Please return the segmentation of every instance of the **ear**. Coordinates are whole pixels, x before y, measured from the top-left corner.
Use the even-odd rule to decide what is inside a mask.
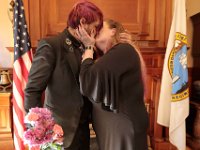
[[[112,28],[111,31],[111,36],[115,36],[117,31],[116,28]]]
[[[81,18],[80,21],[80,25],[82,25],[86,24],[86,19],[85,18]]]

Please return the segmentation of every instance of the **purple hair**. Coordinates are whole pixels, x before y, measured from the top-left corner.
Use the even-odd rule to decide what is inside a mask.
[[[74,5],[70,13],[69,14],[67,23],[68,25],[69,26],[75,29],[76,28],[80,25],[80,19],[83,18],[84,18],[86,22],[84,23],[89,24],[90,24],[98,20],[99,20],[99,24],[97,28],[97,32],[99,32],[103,25],[103,15],[101,11],[97,6],[92,3],[85,0],[82,0],[80,1]]]

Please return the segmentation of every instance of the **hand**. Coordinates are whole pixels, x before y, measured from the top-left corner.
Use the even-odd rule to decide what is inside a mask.
[[[81,42],[86,46],[94,46],[95,44],[95,34],[96,34],[95,30],[93,30],[91,31],[91,35],[89,35],[82,25],[79,25],[78,29],[76,29],[76,34]]]
[[[130,32],[126,31],[122,33],[120,33],[120,42],[125,43],[132,43],[132,37]]]
[[[139,48],[136,42],[134,41],[133,40],[130,32],[126,30],[125,32],[121,33],[120,34],[120,42],[124,43],[128,43],[134,47],[138,52],[139,50]]]

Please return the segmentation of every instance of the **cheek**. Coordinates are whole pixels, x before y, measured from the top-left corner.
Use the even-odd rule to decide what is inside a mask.
[[[100,31],[100,32],[96,39],[98,40],[96,41],[104,41],[108,39],[109,38],[109,34],[104,30]]]
[[[110,39],[108,35],[104,34],[105,35],[102,34],[96,38],[96,45],[99,49],[104,50],[105,50],[105,49],[109,43],[110,40],[108,39]]]
[[[101,44],[105,43],[105,42],[107,39],[105,35],[102,34],[96,38],[96,42],[98,45]]]

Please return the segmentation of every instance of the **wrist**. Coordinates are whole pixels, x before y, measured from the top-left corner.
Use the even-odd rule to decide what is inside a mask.
[[[85,48],[85,50],[90,50],[94,51],[94,45],[86,45]]]
[[[89,58],[93,59],[94,50],[86,49],[82,57],[82,61],[86,60],[85,59]]]

